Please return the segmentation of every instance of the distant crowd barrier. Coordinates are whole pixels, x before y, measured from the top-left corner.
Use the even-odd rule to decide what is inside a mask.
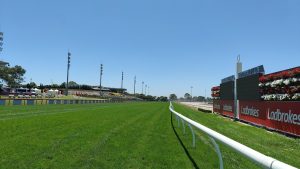
[[[248,147],[225,136],[219,133],[188,118],[182,115],[174,110],[173,107],[172,103],[170,103],[169,111],[176,116],[178,122],[178,126],[180,126],[180,120],[182,123],[183,130],[185,133],[185,124],[187,124],[191,130],[193,137],[193,146],[195,146],[195,134],[193,128],[194,127],[203,132],[209,136],[213,143],[219,158],[220,169],[223,169],[223,162],[222,155],[220,149],[215,140],[217,140],[227,146],[234,150],[242,155],[267,169],[297,169],[294,167],[289,165],[275,159],[267,156]]]
[[[7,106],[14,105],[12,106],[23,105],[49,105],[68,104],[90,104],[107,103],[112,103],[119,102],[121,101],[109,100],[74,100],[70,99],[66,100],[62,99],[0,99],[0,106]]]

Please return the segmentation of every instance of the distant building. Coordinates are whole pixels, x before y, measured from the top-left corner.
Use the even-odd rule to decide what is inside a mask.
[[[107,92],[120,93],[124,93],[128,90],[127,89],[121,88],[116,88],[106,87],[102,87],[101,91],[103,92]],[[99,92],[99,89],[100,91],[99,86],[93,86],[93,88],[92,86],[93,90],[98,90]]]

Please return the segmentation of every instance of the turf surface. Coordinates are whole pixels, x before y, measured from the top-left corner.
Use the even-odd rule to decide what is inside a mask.
[[[170,117],[168,111],[168,107],[166,103],[129,103],[125,104],[109,104],[87,105],[55,105],[33,106],[22,106],[0,107],[0,168],[65,168],[162,168],[193,168],[193,165],[185,154],[174,133],[170,125]]]
[[[188,127],[184,135],[182,126],[178,127],[176,119],[172,117],[173,128],[171,122],[171,118],[167,103],[119,103],[117,104],[71,105],[48,105],[0,107],[0,168],[103,168],[107,169],[114,168],[153,168],[158,169],[163,168],[186,169],[195,168],[219,168],[218,159],[210,140],[202,132],[197,132],[196,148],[192,147],[192,137]],[[176,110],[191,118],[228,136],[266,154],[299,167],[299,153],[300,143],[299,139],[292,139],[276,134],[269,133],[264,130],[239,124],[215,115],[201,113],[180,105],[175,104]],[[220,144],[224,159],[225,168],[260,168],[250,161]]]

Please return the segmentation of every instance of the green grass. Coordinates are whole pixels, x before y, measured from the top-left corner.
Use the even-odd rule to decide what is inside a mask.
[[[193,168],[193,167],[176,138],[170,124],[170,117],[166,103],[125,103],[121,104],[105,104],[83,105],[50,105],[22,106],[0,107],[0,168],[74,168]]]
[[[198,167],[202,169],[219,168],[218,159],[210,140],[202,132],[197,132],[197,139],[196,148],[192,147],[192,137],[188,127],[186,127],[186,134],[183,134],[182,127],[178,128],[176,119],[173,118],[174,128],[183,144],[181,145],[172,128],[168,103],[118,103],[114,104],[65,105],[6,106],[0,106],[0,168],[24,168],[103,168],[107,169],[124,168],[155,168],[190,169],[195,168],[185,151],[184,146]],[[271,134],[262,129],[241,125],[216,115],[206,114],[175,104],[176,110],[219,132],[268,155],[298,167],[300,166],[299,140],[287,138],[278,134]],[[259,168],[250,161],[226,147],[220,144],[224,159],[225,168]]]

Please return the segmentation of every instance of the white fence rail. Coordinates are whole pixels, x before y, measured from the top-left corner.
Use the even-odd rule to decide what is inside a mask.
[[[198,129],[205,133],[209,136],[213,143],[217,151],[219,157],[220,169],[223,169],[223,162],[221,152],[219,148],[219,147],[215,141],[216,140],[231,148],[237,152],[243,155],[249,159],[266,168],[271,169],[297,169],[294,167],[289,165],[275,159],[267,156],[248,147],[229,138],[194,121],[182,115],[174,110],[173,107],[172,103],[170,101],[170,105],[169,109],[176,117],[178,121],[178,125],[180,125],[179,119],[181,119],[183,127],[185,132],[184,122],[186,122],[192,131],[193,137],[193,146],[195,146],[195,137],[194,132],[191,126],[193,126]]]

